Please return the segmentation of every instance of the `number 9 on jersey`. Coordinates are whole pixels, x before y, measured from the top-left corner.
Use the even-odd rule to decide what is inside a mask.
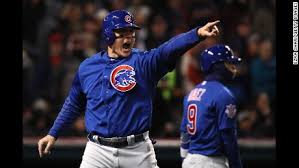
[[[194,135],[196,132],[196,125],[197,109],[197,105],[195,104],[190,104],[188,107],[187,116],[188,122],[187,126],[187,130],[189,134]]]

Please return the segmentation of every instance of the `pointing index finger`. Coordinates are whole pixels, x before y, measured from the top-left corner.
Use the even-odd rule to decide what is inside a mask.
[[[217,21],[211,22],[211,24],[209,25],[213,26],[221,22],[218,20]]]

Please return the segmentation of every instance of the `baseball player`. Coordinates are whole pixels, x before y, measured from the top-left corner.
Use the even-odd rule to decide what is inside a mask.
[[[219,34],[216,24],[220,21],[210,22],[202,27],[195,28],[188,32],[178,35],[156,48],[148,51],[143,51],[133,48],[135,40],[135,31],[141,28],[135,24],[133,16],[128,12],[124,10],[116,10],[108,14],[103,21],[103,35],[108,46],[106,51],[102,51],[85,60],[81,63],[75,76],[69,94],[66,99],[61,110],[48,134],[38,142],[38,149],[41,158],[44,155],[49,154],[52,147],[62,131],[66,128],[79,116],[81,112],[85,111],[85,123],[88,134],[88,141],[84,153],[80,167],[83,168],[111,168],[115,167],[130,168],[154,168],[158,167],[153,146],[149,137],[149,131],[151,124],[152,101],[157,83],[166,73],[173,70],[177,61],[181,55],[207,37],[213,37]]]
[[[236,100],[233,94],[228,88],[229,84],[239,72],[239,68],[238,64],[241,62],[241,58],[235,57],[229,46],[220,44],[222,45],[216,45],[203,51],[200,57],[201,68],[205,76],[205,80],[199,84],[184,97],[184,111],[181,126],[181,146],[180,150],[181,156],[184,159],[182,165],[183,168],[204,168],[208,167],[219,168],[242,168],[237,141],[236,128],[236,113],[237,107]]]

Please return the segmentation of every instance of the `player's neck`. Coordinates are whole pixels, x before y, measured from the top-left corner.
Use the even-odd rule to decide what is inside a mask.
[[[115,53],[113,49],[109,46],[108,47],[107,52],[109,57],[112,58],[116,59],[120,57],[117,53]]]
[[[208,81],[218,81],[224,84],[228,84],[233,80],[231,79],[232,80],[228,79],[231,77],[227,76],[230,74],[224,74],[224,72],[220,72],[220,73],[216,71],[211,73],[210,73],[205,76],[205,80]]]
[[[224,66],[225,65],[221,63],[219,64],[215,64],[213,67],[212,72],[211,72],[207,74],[206,73],[205,80],[209,81],[214,80],[218,81],[224,84],[228,84],[232,82],[233,78],[233,74]]]
[[[220,75],[215,73],[211,73],[205,76],[205,78],[206,81],[216,81],[223,82],[226,80]]]

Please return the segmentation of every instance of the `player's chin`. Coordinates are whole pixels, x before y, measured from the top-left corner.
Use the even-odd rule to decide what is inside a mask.
[[[122,48],[121,52],[121,56],[126,57],[128,57],[131,53],[132,52],[132,48]]]

